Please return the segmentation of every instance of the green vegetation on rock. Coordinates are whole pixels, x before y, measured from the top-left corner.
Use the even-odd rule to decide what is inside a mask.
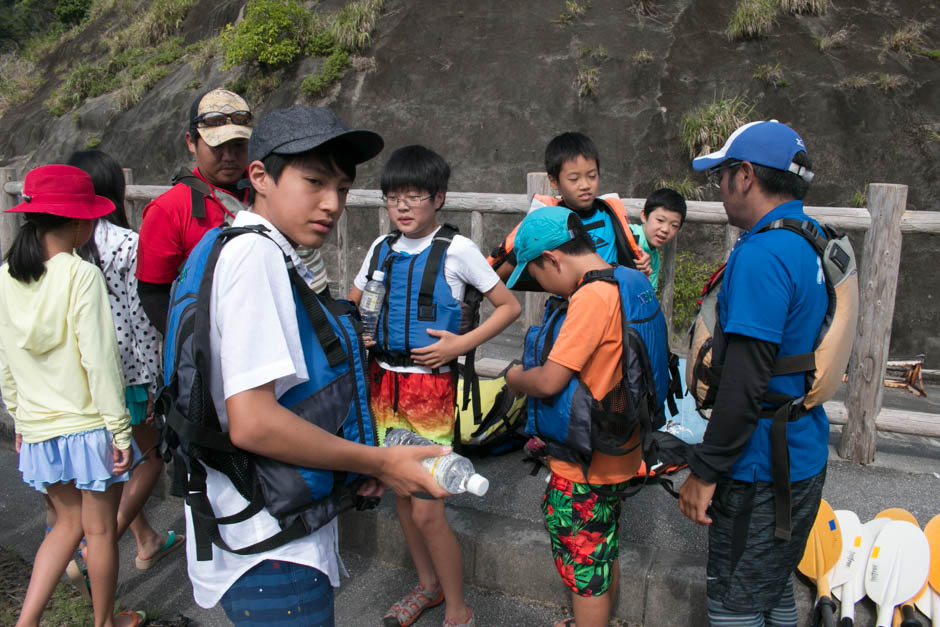
[[[686,173],[683,178],[660,179],[655,182],[654,188],[669,188],[674,190],[688,200],[695,200],[700,201],[705,199],[708,188],[709,187],[694,179]]]
[[[763,64],[758,67],[752,76],[757,79],[778,88],[786,87],[789,83],[784,77],[783,69],[780,63],[774,64]]]
[[[337,49],[329,56],[324,61],[318,73],[305,77],[301,83],[301,89],[308,98],[314,98],[320,95],[324,90],[342,77],[345,71],[350,64],[349,56],[345,50]]]
[[[310,13],[300,0],[250,0],[245,6],[243,20],[236,25],[227,25],[220,34],[221,45],[225,52],[223,69],[230,69],[237,65],[256,63],[274,68],[289,64],[304,52],[313,33],[313,21]]]
[[[348,52],[352,53],[363,49],[369,46],[372,40],[372,33],[375,29],[385,0],[360,0],[346,5],[337,13],[333,17],[330,23],[329,31],[335,41]]]
[[[578,68],[575,84],[579,98],[596,98],[598,94],[599,78],[599,67],[594,67],[582,65]]]
[[[743,124],[752,121],[756,115],[754,106],[745,101],[743,95],[730,98],[715,99],[711,102],[700,106],[683,116],[679,135],[682,143],[693,157],[717,150],[734,130]]]
[[[771,29],[776,21],[779,8],[778,0],[739,0],[731,16],[726,32],[728,40],[757,38],[766,35]]]
[[[703,287],[715,268],[710,269],[704,260],[691,251],[684,250],[677,253],[675,274],[673,312],[673,327],[680,338],[691,324],[698,310],[698,302]]]

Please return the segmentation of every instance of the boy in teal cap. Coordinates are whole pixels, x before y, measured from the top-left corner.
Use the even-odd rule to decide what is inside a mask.
[[[632,298],[657,311],[655,336],[665,347],[665,328],[652,287],[643,272],[607,263],[597,252],[578,215],[566,208],[550,205],[528,215],[521,224],[514,242],[518,262],[506,285],[511,288],[526,271],[543,289],[568,301],[551,300],[541,327],[527,334],[525,367],[516,365],[506,373],[506,383],[514,393],[529,395],[530,423],[526,429],[546,438],[551,478],[542,505],[557,570],[571,591],[576,625],[607,625],[619,575],[618,521],[620,513],[620,494],[640,467],[639,429],[635,428],[624,396],[623,303]],[[601,414],[621,425],[616,437],[604,443],[611,454],[601,452],[590,437]],[[546,358],[531,359],[532,355],[544,355],[555,323],[566,305],[567,311]]]

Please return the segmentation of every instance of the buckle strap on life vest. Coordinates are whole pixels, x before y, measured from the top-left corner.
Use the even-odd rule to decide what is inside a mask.
[[[419,289],[417,319],[424,321],[432,321],[436,319],[436,307],[434,303],[434,287],[436,283],[438,273],[446,251],[452,242],[457,232],[456,228],[448,224],[444,224],[433,238],[428,258],[425,264]]]

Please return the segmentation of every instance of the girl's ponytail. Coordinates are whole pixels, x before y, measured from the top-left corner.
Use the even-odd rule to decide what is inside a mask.
[[[45,272],[46,256],[41,237],[48,231],[61,227],[72,220],[71,218],[42,213],[24,213],[25,223],[18,232],[5,258],[9,265],[9,272],[12,278],[27,283],[39,280]]]

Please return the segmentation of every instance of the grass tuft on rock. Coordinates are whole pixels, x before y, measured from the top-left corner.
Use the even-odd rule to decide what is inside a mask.
[[[729,40],[752,39],[762,37],[769,33],[776,21],[779,9],[778,0],[738,0],[726,30],[726,34]]]
[[[753,74],[752,77],[775,87],[780,88],[788,86],[789,82],[784,77],[784,72],[780,63],[774,64],[763,64],[758,67]]]
[[[823,53],[833,48],[841,47],[844,44],[851,38],[852,30],[847,27],[843,27],[833,32],[814,37],[817,49]]]
[[[747,102],[742,95],[729,98],[716,99],[709,103],[701,105],[683,116],[680,129],[680,140],[693,158],[701,154],[706,154],[718,149],[736,128],[756,118],[755,107]]]
[[[801,14],[814,15],[821,15],[825,13],[828,8],[828,0],[780,0],[780,7],[784,12],[797,15]]]
[[[599,67],[582,65],[578,68],[578,72],[575,81],[575,85],[579,98],[586,99],[594,99],[598,96],[599,80]]]

